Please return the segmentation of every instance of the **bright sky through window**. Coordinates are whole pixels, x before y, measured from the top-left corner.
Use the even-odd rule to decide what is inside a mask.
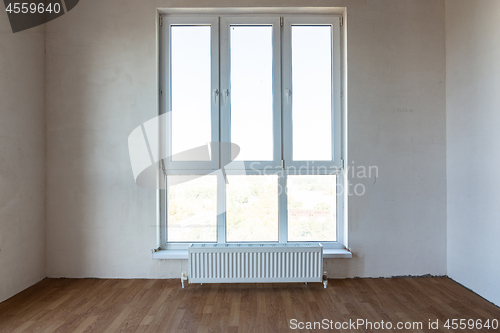
[[[172,151],[173,155],[211,142],[211,44],[210,26],[172,26],[171,31],[171,47],[172,119]]]
[[[332,75],[331,26],[292,26],[292,91],[293,151],[293,160],[307,161],[312,160],[332,160]]]
[[[273,57],[272,40],[272,26],[231,26],[230,33],[231,110],[231,141],[239,145],[241,149],[240,153],[236,160],[259,161],[269,161],[273,159],[273,124],[272,61]]]

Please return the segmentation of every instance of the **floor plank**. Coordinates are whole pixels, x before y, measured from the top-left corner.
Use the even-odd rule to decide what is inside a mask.
[[[140,332],[144,333],[153,332],[288,332],[292,331],[309,332],[327,331],[316,329],[291,330],[291,319],[301,322],[322,323],[323,319],[339,324],[360,319],[376,324],[382,321],[395,325],[399,322],[422,322],[422,328],[413,328],[412,332],[449,332],[442,326],[447,319],[500,320],[500,309],[450,279],[449,278],[426,278],[364,279],[330,280],[326,290],[321,283],[298,284],[194,284],[182,289],[178,280],[46,279],[0,304],[0,332],[51,332]],[[396,332],[402,330],[391,329],[379,330],[366,326],[360,326],[358,330],[352,330],[352,326],[347,327],[331,331],[346,332],[369,332],[373,331]],[[496,329],[466,329],[467,332],[500,332],[500,328]],[[429,329],[428,324],[439,320],[439,330]]]

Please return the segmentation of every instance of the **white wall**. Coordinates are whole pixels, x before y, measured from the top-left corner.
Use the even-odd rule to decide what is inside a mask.
[[[155,193],[138,187],[134,183],[127,150],[127,136],[135,127],[156,115],[156,70],[155,7],[237,6],[348,6],[349,109],[349,154],[355,165],[377,165],[380,177],[360,181],[368,188],[364,196],[350,198],[350,243],[355,255],[351,260],[329,260],[327,266],[331,277],[446,274],[445,93],[444,2],[433,0],[328,1],[284,0],[222,1],[210,2],[198,0],[181,1],[85,0],[66,15],[47,25],[47,275],[53,277],[176,277],[187,264],[183,261],[160,261],[151,259],[150,249],[156,247],[155,214]]]
[[[494,303],[500,306],[500,187],[500,87],[500,1],[476,0],[446,0],[446,14],[447,86],[446,90],[447,108],[447,195],[448,237],[448,275]]]
[[[12,33],[6,11],[1,11],[0,16],[0,302],[45,278],[45,199],[44,175],[45,171],[44,110],[45,98],[44,81],[45,77],[44,38],[44,27],[37,27],[25,32]]]

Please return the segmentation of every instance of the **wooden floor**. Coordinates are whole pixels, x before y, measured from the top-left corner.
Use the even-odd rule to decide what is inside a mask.
[[[298,322],[320,322],[325,319],[340,323],[365,319],[374,325],[379,321],[390,322],[395,326],[399,322],[422,322],[423,329],[405,330],[415,332],[444,332],[443,324],[448,319],[500,320],[500,309],[487,301],[447,278],[398,278],[394,279],[363,279],[331,280],[326,291],[321,283],[299,284],[220,284],[188,285],[182,290],[179,280],[111,280],[89,279],[47,279],[0,304],[0,332],[217,332],[278,332],[303,331],[324,332],[328,331],[345,332],[395,332],[399,330],[376,330],[362,325],[356,330],[348,329],[334,330],[290,330],[291,320],[295,318]],[[439,319],[439,330],[428,330],[429,319],[432,323]],[[499,330],[464,330],[468,331],[500,332]]]

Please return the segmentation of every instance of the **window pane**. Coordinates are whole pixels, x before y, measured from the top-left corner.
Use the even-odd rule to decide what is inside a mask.
[[[235,143],[240,146],[240,153],[235,160],[258,161],[273,161],[273,107],[272,84],[272,26],[230,26],[230,42],[231,118],[231,142]]]
[[[299,161],[316,160],[332,160],[332,59],[331,26],[292,26],[292,99],[293,139],[293,160]]]
[[[208,153],[204,156],[189,156],[189,154],[176,158],[175,154],[200,146],[205,145],[211,141],[211,49],[210,26],[171,26],[171,91],[172,113],[172,160],[185,160],[197,161],[210,160]]]
[[[213,175],[204,176],[193,179],[196,176],[167,176],[168,193],[168,198],[167,237],[169,242],[216,242],[217,207],[216,203],[217,197],[217,177]]]
[[[287,178],[288,210],[288,241],[336,241],[336,175],[316,176],[307,175],[303,176],[294,175]]]
[[[229,175],[226,190],[227,196],[226,211],[227,241],[231,242],[242,241],[248,242],[269,241],[278,241],[278,179],[276,175],[249,175],[237,176]]]

